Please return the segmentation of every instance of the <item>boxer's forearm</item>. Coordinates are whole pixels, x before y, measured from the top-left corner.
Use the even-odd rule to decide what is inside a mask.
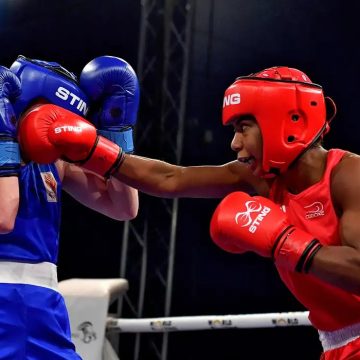
[[[249,190],[251,186],[249,185],[247,175],[244,171],[234,171],[234,164],[231,163],[220,166],[192,166],[186,167],[174,165],[163,161],[132,155],[125,155],[124,161],[114,176],[125,183],[144,192],[154,196],[174,198],[177,197],[212,198],[221,197],[235,190]]]
[[[314,258],[310,268],[309,273],[328,283],[344,290],[352,292],[360,296],[360,257],[359,250],[348,246],[323,246],[318,252]]]
[[[18,177],[14,176],[10,177],[0,177],[0,199],[1,197],[0,206],[0,233],[3,234],[12,231],[14,226],[19,204],[19,188]]]

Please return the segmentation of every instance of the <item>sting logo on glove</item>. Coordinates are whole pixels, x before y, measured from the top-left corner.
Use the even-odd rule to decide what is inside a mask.
[[[82,114],[84,116],[87,114],[88,110],[88,106],[84,100],[83,100],[77,95],[73,93],[69,90],[63,87],[58,87],[57,91],[55,92],[55,96],[59,98],[64,101],[68,101],[70,105],[76,107]]]
[[[264,218],[271,210],[268,206],[263,206],[259,203],[255,201],[248,201],[245,203],[246,211],[236,213],[235,217],[235,221],[238,225],[240,220],[244,223],[241,227],[249,227],[249,232],[254,233],[256,232],[257,228],[263,220]],[[251,214],[254,213],[258,213],[253,221]]]
[[[79,133],[83,131],[82,130],[81,126],[77,126],[65,125],[63,126],[54,128],[55,135],[63,132],[75,132]]]

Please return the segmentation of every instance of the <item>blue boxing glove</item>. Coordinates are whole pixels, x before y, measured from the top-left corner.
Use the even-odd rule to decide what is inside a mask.
[[[15,113],[18,118],[32,106],[35,104],[48,103],[62,107],[83,117],[88,113],[88,100],[85,94],[79,87],[78,80],[76,76],[58,63],[35,59],[28,58],[24,56],[20,55],[9,69],[21,80],[21,94],[13,104]]]
[[[14,101],[21,93],[20,79],[6,67],[0,66],[0,177],[11,176],[18,176],[20,169],[20,152],[16,137],[17,127],[17,121],[11,101]]]
[[[80,75],[80,87],[90,99],[90,113],[88,117],[98,130],[98,133],[119,145],[125,153],[131,153],[134,151],[133,138],[133,128],[136,122],[139,103],[139,85],[137,77],[132,67],[124,60],[120,58],[111,56],[101,56],[92,60],[85,66]]]

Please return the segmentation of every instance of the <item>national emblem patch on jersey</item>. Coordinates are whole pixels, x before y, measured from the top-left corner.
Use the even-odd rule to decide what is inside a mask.
[[[304,209],[306,209],[305,217],[306,219],[310,219],[325,215],[324,209],[324,205],[320,201],[316,201],[311,204],[307,206],[304,206]]]
[[[43,181],[45,188],[48,202],[57,202],[57,183],[55,178],[52,172],[41,172],[42,181]]]

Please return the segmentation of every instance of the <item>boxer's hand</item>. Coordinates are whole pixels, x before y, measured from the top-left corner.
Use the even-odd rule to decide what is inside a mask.
[[[95,127],[90,123],[81,117],[67,110],[55,105],[46,104],[37,107],[25,114],[20,120],[18,136],[21,149],[25,157],[29,160],[39,163],[50,163],[60,158],[66,161],[77,164],[102,176],[108,177],[120,164],[123,157],[122,149],[117,145],[102,137],[97,135]]]
[[[20,156],[18,144],[16,138],[16,133],[17,123],[13,107],[11,101],[15,100],[21,93],[20,86],[20,81],[15,74],[5,67],[0,66],[0,177],[9,176],[18,176],[20,168]]]
[[[133,140],[133,128],[136,122],[139,103],[139,85],[137,77],[132,67],[124,60],[120,58],[111,56],[101,56],[94,59],[87,64],[82,71],[80,77],[80,87],[87,95],[91,101],[89,119],[97,128],[99,134],[107,138],[121,146],[125,152],[131,153],[134,149]]]
[[[274,203],[270,200],[259,196],[251,197],[247,194],[242,192],[234,192],[225,197],[220,203],[216,209],[211,220],[210,231],[213,241],[219,246],[230,252],[240,252],[251,251],[265,257],[269,257],[273,258],[276,264],[294,271],[303,272],[307,272],[311,264],[312,259],[316,252],[320,249],[321,245],[318,240],[306,232],[290,224],[287,219],[286,214]]]

